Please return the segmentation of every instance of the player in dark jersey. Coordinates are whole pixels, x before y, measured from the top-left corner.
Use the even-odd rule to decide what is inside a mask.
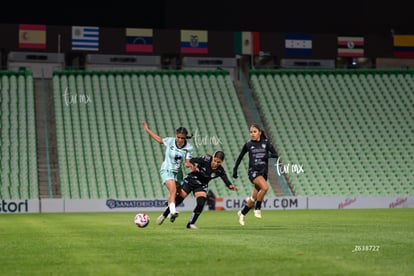
[[[269,188],[267,181],[268,173],[268,158],[278,158],[278,155],[274,147],[266,136],[263,130],[258,125],[254,124],[250,126],[250,133],[251,139],[244,144],[233,169],[233,178],[238,178],[237,170],[245,154],[249,152],[249,160],[248,177],[254,186],[252,194],[248,199],[243,209],[238,212],[239,222],[241,225],[245,225],[245,217],[255,203],[255,208],[254,213],[255,217],[260,218],[262,217],[261,212],[261,207],[263,199]]]
[[[228,188],[234,191],[237,191],[237,187],[232,184],[228,178],[225,170],[221,165],[224,160],[224,153],[221,151],[217,151],[212,155],[208,155],[190,158],[190,162],[194,165],[195,169],[187,175],[184,179],[176,199],[177,206],[192,192],[196,200],[196,206],[193,211],[188,223],[187,224],[187,228],[192,229],[197,229],[195,223],[202,212],[207,199],[208,187],[209,182],[213,179],[220,177]],[[163,214],[156,220],[159,225],[163,222],[162,217],[167,217],[170,211],[168,206]]]

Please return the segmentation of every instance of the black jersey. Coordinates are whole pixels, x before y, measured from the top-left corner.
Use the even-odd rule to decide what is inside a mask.
[[[268,158],[277,158],[278,155],[275,149],[268,139],[262,139],[259,141],[255,141],[251,140],[244,144],[238,158],[235,163],[234,170],[236,171],[241,161],[246,153],[249,152],[249,171],[253,171],[260,172],[260,174],[267,174],[268,168]]]
[[[207,156],[194,157],[190,159],[191,164],[197,165],[198,171],[194,171],[189,173],[185,178],[189,181],[201,185],[207,185],[213,179],[219,177],[223,180],[228,188],[231,184],[224,169],[221,165],[216,169],[213,170],[211,167],[212,156],[206,155]]]

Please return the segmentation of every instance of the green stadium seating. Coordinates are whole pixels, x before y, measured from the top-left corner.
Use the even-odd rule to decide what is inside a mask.
[[[194,147],[194,155],[212,154],[216,150],[223,150],[226,155],[224,166],[231,177],[232,168],[242,146],[248,139],[248,127],[233,84],[227,71],[186,71],[127,71],[101,72],[65,71],[55,72],[53,77],[58,149],[62,198],[167,198],[167,190],[161,183],[159,170],[164,154],[164,146],[156,143],[142,128],[142,122],[147,121],[151,129],[162,137],[175,136],[175,129],[179,126],[185,126],[195,136],[190,141]],[[209,187],[219,196],[229,196],[250,195],[252,187],[247,178],[247,156],[240,167],[239,175],[246,175],[233,182],[239,187],[238,195],[227,189],[220,179],[212,181]],[[66,88],[70,96],[88,95],[91,100],[88,104],[78,102],[67,105],[62,94]],[[270,190],[268,194],[273,197],[274,191]]]
[[[16,72],[2,71],[0,73],[1,80],[0,87],[0,116],[1,120],[0,143],[1,156],[0,157],[1,170],[0,185],[0,199],[34,199],[38,198],[37,156],[36,145],[35,112],[33,81],[31,73],[27,71],[20,71]]]
[[[251,70],[251,82],[272,137],[278,137],[276,142],[285,164],[303,163],[304,173],[300,174],[291,173],[288,175],[298,195],[414,195],[414,174],[412,169],[414,146],[413,140],[414,134],[413,95],[414,72],[409,70],[382,71],[378,70],[338,70],[300,71],[288,70],[268,71]]]

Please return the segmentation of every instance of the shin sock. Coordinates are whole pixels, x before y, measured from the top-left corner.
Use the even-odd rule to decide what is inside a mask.
[[[243,209],[241,211],[242,214],[245,215],[249,212],[252,207],[248,207],[246,204]]]
[[[170,208],[168,207],[167,206],[163,213],[163,216],[166,217],[168,216],[170,212]]]
[[[206,198],[204,197],[199,197],[196,199],[197,203],[197,204],[193,211],[192,216],[191,216],[188,224],[195,224],[195,223],[202,212],[206,201]]]
[[[172,214],[176,213],[176,207],[175,202],[171,202],[170,204],[169,202],[169,209]]]

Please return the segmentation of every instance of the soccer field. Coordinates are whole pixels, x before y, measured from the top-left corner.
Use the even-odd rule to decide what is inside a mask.
[[[414,209],[343,209],[339,210],[310,210],[264,211],[262,220],[255,218],[251,211],[246,218],[246,226],[239,226],[236,211],[204,211],[197,222],[198,230],[185,229],[190,212],[182,212],[173,224],[167,220],[160,226],[155,223],[160,212],[149,212],[151,222],[147,228],[137,228],[133,222],[134,213],[88,213],[0,215],[0,230],[1,240],[0,269],[2,275],[414,275]]]

